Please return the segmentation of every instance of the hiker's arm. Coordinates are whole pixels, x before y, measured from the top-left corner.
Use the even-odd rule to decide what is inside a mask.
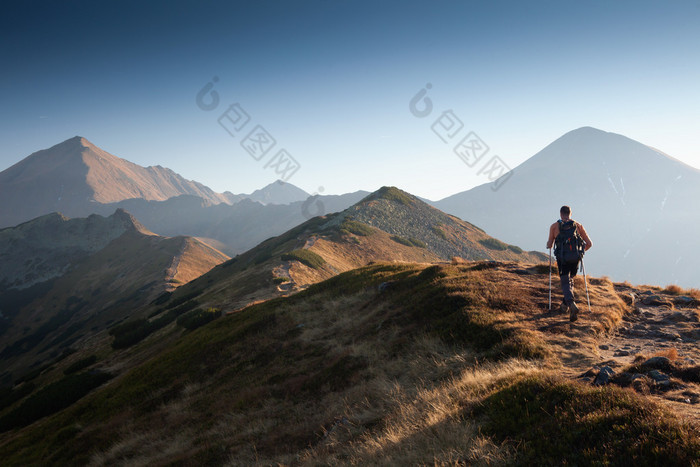
[[[549,236],[546,247],[548,249],[552,248],[555,238],[557,234],[556,229],[557,231],[557,224],[555,223],[550,226],[549,232]]]
[[[592,246],[592,242],[583,226],[579,224],[580,232],[580,234],[583,239],[585,243],[585,251],[589,250]]]

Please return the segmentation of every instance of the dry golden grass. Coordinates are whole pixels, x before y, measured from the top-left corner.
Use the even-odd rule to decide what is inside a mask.
[[[508,463],[513,460],[513,452],[509,446],[497,444],[479,432],[479,425],[465,416],[468,409],[512,379],[540,371],[534,362],[515,359],[498,364],[491,364],[466,370],[436,385],[424,383],[408,391],[398,383],[386,387],[385,404],[392,409],[383,419],[382,426],[355,439],[350,426],[328,432],[323,444],[305,452],[302,461],[321,464],[346,463],[353,465],[453,465],[457,464],[496,465]]]
[[[661,352],[657,352],[652,356],[660,356],[668,358],[670,361],[674,362],[678,360],[679,356],[678,352],[675,348],[671,348],[669,349]]]

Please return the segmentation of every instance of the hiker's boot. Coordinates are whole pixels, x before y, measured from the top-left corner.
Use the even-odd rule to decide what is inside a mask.
[[[564,313],[568,312],[569,308],[567,304],[563,301],[561,302],[559,309],[560,313]]]
[[[575,322],[578,318],[578,311],[579,311],[578,307],[575,302],[572,301],[569,306],[570,314],[570,320],[571,322]]]

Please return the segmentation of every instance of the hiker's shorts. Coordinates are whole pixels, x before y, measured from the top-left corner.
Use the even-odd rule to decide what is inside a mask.
[[[569,275],[571,278],[575,277],[578,271],[579,261],[571,263],[562,263],[557,259],[557,264],[560,276]]]

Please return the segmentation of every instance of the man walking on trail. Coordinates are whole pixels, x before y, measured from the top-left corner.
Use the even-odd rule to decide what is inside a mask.
[[[568,310],[572,322],[577,320],[578,308],[574,300],[573,291],[573,279],[576,275],[581,260],[585,251],[592,247],[592,243],[582,224],[571,219],[571,210],[569,206],[561,206],[560,214],[561,219],[551,225],[549,231],[549,237],[547,243],[547,250],[555,246],[555,255],[560,276],[561,286],[564,298],[559,310],[564,313]]]

